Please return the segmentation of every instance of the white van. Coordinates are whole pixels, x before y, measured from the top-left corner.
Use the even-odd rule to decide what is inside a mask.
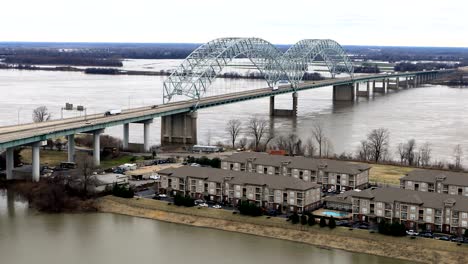
[[[122,110],[120,109],[114,109],[106,111],[104,115],[107,116],[116,115],[121,114]]]

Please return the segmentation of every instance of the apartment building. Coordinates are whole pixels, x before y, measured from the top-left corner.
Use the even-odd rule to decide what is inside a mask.
[[[400,179],[400,187],[403,189],[419,191],[424,192],[433,192],[445,194],[455,195],[468,196],[468,173],[464,173],[445,171],[437,170],[417,169],[410,172]]]
[[[305,158],[300,156],[289,156],[271,155],[266,153],[252,152],[236,153],[222,161],[221,168],[225,170],[253,172],[275,176],[285,176],[302,180],[306,182],[314,182],[322,185],[324,189],[331,189],[339,191],[344,190],[350,190],[360,188],[367,188],[369,180],[369,171],[371,167],[367,165],[334,160]]]
[[[197,198],[202,198],[213,201],[227,203],[236,206],[241,200],[246,200],[268,209],[272,209],[282,212],[303,212],[313,210],[320,206],[321,192],[320,185],[312,182],[307,182],[294,178],[261,174],[249,172],[233,171],[204,167],[198,167],[184,166],[177,168],[170,168],[162,170],[158,172],[161,176],[161,191],[173,194],[179,192]]]
[[[379,221],[384,218],[387,221],[398,221],[404,224],[408,229],[425,230],[457,234],[463,234],[468,227],[468,197],[445,194],[434,192],[425,192],[396,188],[372,188],[361,191],[351,191],[348,197],[351,197],[353,219],[361,221]]]

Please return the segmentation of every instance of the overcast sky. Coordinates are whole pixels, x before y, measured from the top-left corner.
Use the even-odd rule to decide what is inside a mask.
[[[331,38],[345,45],[454,46],[468,48],[468,0],[393,0],[389,1],[369,0],[287,0],[283,1],[259,0],[110,0],[0,0],[0,41],[46,41],[69,42],[182,42],[203,43],[215,38],[233,36],[256,36],[277,44],[290,44],[305,38]]]

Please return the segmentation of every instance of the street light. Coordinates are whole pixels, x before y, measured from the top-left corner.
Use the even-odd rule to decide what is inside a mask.
[[[23,109],[20,107],[17,112],[18,113],[17,116],[17,122],[19,126],[20,123],[20,111]]]

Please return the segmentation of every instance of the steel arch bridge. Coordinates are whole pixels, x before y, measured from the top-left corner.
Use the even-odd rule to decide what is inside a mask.
[[[170,102],[173,96],[181,95],[198,100],[205,94],[208,88],[215,79],[232,60],[239,57],[248,58],[264,77],[269,87],[273,87],[281,80],[288,80],[294,89],[301,80],[308,69],[308,64],[320,58],[324,61],[333,78],[337,73],[347,73],[352,77],[354,71],[353,66],[343,48],[335,41],[327,39],[307,39],[299,41],[284,53],[271,43],[259,38],[219,38],[202,45],[191,53],[173,73],[163,83],[163,97],[164,103]]]

